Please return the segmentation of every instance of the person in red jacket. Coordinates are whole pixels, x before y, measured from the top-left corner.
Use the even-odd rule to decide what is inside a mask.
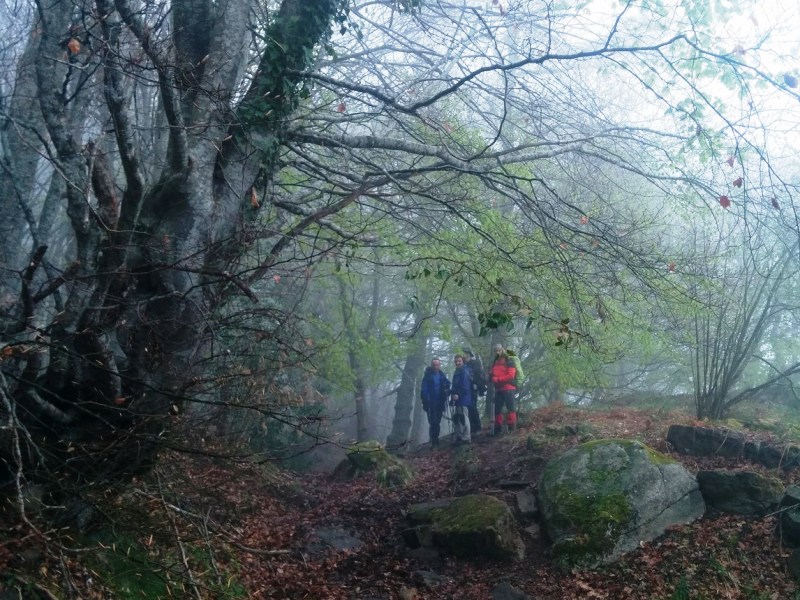
[[[515,405],[516,387],[514,383],[516,372],[513,362],[507,354],[502,344],[496,344],[495,349],[495,358],[490,371],[490,379],[494,386],[494,435],[499,435],[502,430],[504,420],[503,413],[503,406],[507,408],[507,421],[509,428],[515,428],[517,420]]]

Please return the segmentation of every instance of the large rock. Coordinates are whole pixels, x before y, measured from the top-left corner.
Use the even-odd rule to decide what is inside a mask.
[[[699,427],[676,424],[669,426],[667,440],[678,453],[689,454],[697,456],[711,456],[738,457],[744,453],[745,437],[741,432],[726,427],[718,428]]]
[[[490,593],[491,595],[491,600],[531,600],[530,596],[529,596],[522,591],[514,587],[507,582],[501,582],[492,589]]]
[[[358,551],[365,543],[352,532],[341,527],[337,526],[317,528],[311,533],[305,547],[306,553],[316,557],[319,557],[331,552]]]
[[[783,543],[796,548],[800,546],[800,486],[794,485],[789,485],[786,490],[784,497],[781,502],[781,509],[779,525],[780,529],[780,536]]]
[[[345,460],[335,469],[334,476],[345,478],[354,478],[366,473],[373,473],[380,484],[389,487],[397,487],[404,486],[413,479],[413,473],[410,467],[404,462],[388,453],[384,447],[377,441],[366,441],[354,445],[348,448]]]
[[[664,533],[666,527],[688,523],[704,515],[705,507],[696,479],[678,463],[637,441],[608,439],[589,442],[574,448],[550,461],[546,466],[539,485],[539,508],[557,560],[567,566],[579,564],[591,565],[610,561],[637,547],[642,540],[649,541]]]
[[[749,471],[736,472],[721,470],[701,471],[697,473],[697,480],[704,499],[708,506],[722,512],[749,515],[763,516],[778,506],[784,496],[784,485],[779,479]]]
[[[800,466],[800,448],[796,445],[776,445],[755,440],[747,440],[742,432],[726,427],[717,428],[674,424],[668,429],[667,440],[677,453],[699,456],[719,456],[731,458],[741,458],[764,465],[769,468],[780,468],[787,470]]]
[[[524,546],[519,535],[514,518],[507,504],[492,496],[486,495],[471,495],[457,498],[443,499],[411,506],[407,514],[411,527],[402,534],[410,547],[434,547],[459,557],[523,558]]]

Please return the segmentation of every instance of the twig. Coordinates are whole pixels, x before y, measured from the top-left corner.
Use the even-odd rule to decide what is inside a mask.
[[[69,568],[64,558],[63,551],[59,551],[59,560],[61,568],[62,574],[66,583],[68,588],[71,595],[76,595],[81,596],[78,592],[77,588],[73,582],[70,573]]]
[[[777,510],[771,513],[764,515],[764,518],[770,517],[796,508],[800,506],[800,503],[795,503],[795,504],[784,507]]]
[[[157,479],[162,503],[173,530],[175,539],[181,555],[181,559],[190,585],[197,600],[203,600],[198,584],[190,567],[186,553],[185,547],[181,539],[178,527],[174,517],[170,511],[170,507],[164,498],[161,483],[161,478],[157,475]]]
[[[32,582],[16,574],[11,574],[12,578],[27,588],[32,588],[43,597],[47,600],[58,600],[60,599],[42,585],[38,583]],[[23,598],[18,587],[16,591],[20,592],[20,598]],[[26,595],[25,598],[30,597]]]
[[[230,544],[239,549],[246,552],[257,555],[269,556],[273,556],[286,555],[290,554],[294,551],[288,549],[284,550],[267,550],[249,547],[234,541],[229,541]]]
[[[223,584],[222,574],[216,562],[213,547],[211,541],[211,537],[208,524],[211,520],[210,515],[210,507],[207,511],[203,521],[201,530],[209,553],[209,560],[217,580],[218,587],[222,588]]]

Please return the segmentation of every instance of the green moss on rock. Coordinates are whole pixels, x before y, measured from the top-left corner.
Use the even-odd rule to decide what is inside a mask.
[[[635,439],[621,438],[605,438],[607,439],[590,440],[577,447],[591,451],[597,448],[608,446],[610,444],[614,444],[624,448],[626,452],[630,452],[634,449],[644,451],[653,464],[661,465],[678,463],[675,459],[652,448]]]
[[[475,495],[454,499],[447,508],[434,509],[433,520],[433,538],[436,544],[456,556],[467,558],[485,556],[500,558],[522,555],[523,548],[517,532],[514,520],[508,507],[505,503],[491,496]]]
[[[671,458],[634,439],[604,439],[584,443],[551,460],[545,468],[539,487],[540,506],[548,533],[554,542],[553,554],[563,566],[598,564],[631,549],[636,537],[651,531],[657,535],[661,527],[676,522],[684,522],[702,513],[703,508],[696,481]],[[675,482],[676,488],[664,488],[667,480]],[[689,497],[685,507],[680,503]],[[671,496],[677,489],[677,496]]]
[[[633,509],[624,494],[616,493],[593,495],[586,495],[575,493],[566,485],[556,487],[554,498],[559,507],[559,511],[554,521],[555,526],[572,531],[573,535],[554,545],[553,552],[556,559],[564,564],[574,564],[582,562],[583,558],[601,556],[612,549],[619,538],[620,534],[628,528],[633,513]]]
[[[434,509],[433,520],[439,531],[450,533],[468,531],[486,527],[491,527],[508,514],[508,508],[506,504],[494,497],[482,495],[458,497],[447,508]]]
[[[355,444],[348,449],[347,456],[350,466],[350,476],[355,477],[367,472],[374,472],[378,482],[387,487],[397,487],[407,484],[413,477],[413,472],[407,464],[389,454],[379,442],[371,440]]]

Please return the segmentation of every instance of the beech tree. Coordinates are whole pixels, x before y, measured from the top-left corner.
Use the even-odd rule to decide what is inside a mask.
[[[201,359],[214,355],[212,313],[235,291],[257,301],[252,285],[274,264],[286,242],[282,240],[243,271],[238,257],[261,236],[248,217],[276,172],[286,119],[296,109],[304,70],[335,22],[343,20],[347,3],[288,1],[260,16],[246,2],[141,4],[117,2],[37,4],[27,48],[18,62],[16,84],[5,115],[4,169],[7,197],[2,209],[13,216],[9,223],[27,222],[22,235],[4,237],[3,410],[11,435],[4,435],[4,463],[18,474],[34,464],[41,478],[81,481],[123,477],[147,465],[169,413],[179,412]],[[33,166],[42,154],[49,160],[49,184],[40,186]],[[322,215],[314,213],[294,224],[283,240],[294,238]],[[67,215],[68,233],[62,243],[52,221],[60,211]]]

